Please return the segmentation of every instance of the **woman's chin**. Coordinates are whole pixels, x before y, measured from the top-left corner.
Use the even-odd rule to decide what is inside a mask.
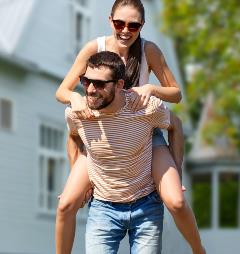
[[[119,39],[117,40],[118,42],[119,47],[124,48],[130,47],[132,43],[130,40],[125,40]]]

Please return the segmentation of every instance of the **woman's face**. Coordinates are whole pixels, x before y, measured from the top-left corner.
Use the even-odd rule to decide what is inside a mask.
[[[117,41],[119,47],[130,47],[134,42],[137,38],[141,30],[143,23],[141,15],[137,9],[131,6],[121,6],[116,9],[116,10],[113,16],[114,17],[110,17],[111,26],[113,30],[113,34]]]

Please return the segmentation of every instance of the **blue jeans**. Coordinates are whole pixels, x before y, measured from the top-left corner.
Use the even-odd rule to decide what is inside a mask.
[[[166,142],[164,137],[163,134],[162,130],[159,128],[155,128],[153,132],[152,141],[152,145],[153,147],[160,146],[167,146],[167,142]]]
[[[156,191],[148,195],[133,202],[127,203],[117,203],[93,199],[89,205],[89,212],[86,229],[86,254],[116,254],[119,248],[120,241],[123,239],[127,232],[129,236],[130,252],[132,254],[160,254],[162,247],[163,212],[164,213],[162,201]]]

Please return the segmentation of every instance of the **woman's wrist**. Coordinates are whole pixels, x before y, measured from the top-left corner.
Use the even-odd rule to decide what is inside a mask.
[[[147,84],[150,95],[153,96],[158,97],[157,87],[155,85],[151,84]]]
[[[77,92],[71,91],[70,97],[69,100],[71,104],[72,104],[77,101],[81,100],[83,97]]]
[[[179,103],[181,99],[181,93],[179,89],[175,87],[165,87],[153,85],[151,85],[151,95],[161,99],[162,100],[168,102],[175,103]]]

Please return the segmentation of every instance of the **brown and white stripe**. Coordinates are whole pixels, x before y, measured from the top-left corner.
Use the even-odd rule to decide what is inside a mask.
[[[107,114],[98,113],[93,120],[79,120],[69,107],[65,110],[66,118],[70,131],[78,132],[84,143],[88,154],[88,167],[90,179],[94,185],[94,198],[115,202],[129,202],[147,195],[155,189],[151,173],[152,151],[152,130],[157,127],[164,129],[168,127],[170,120],[169,111],[159,98],[151,97],[147,107],[139,111],[134,112],[129,109],[128,105],[132,95],[131,93],[125,93],[126,100],[126,104],[119,112]]]

